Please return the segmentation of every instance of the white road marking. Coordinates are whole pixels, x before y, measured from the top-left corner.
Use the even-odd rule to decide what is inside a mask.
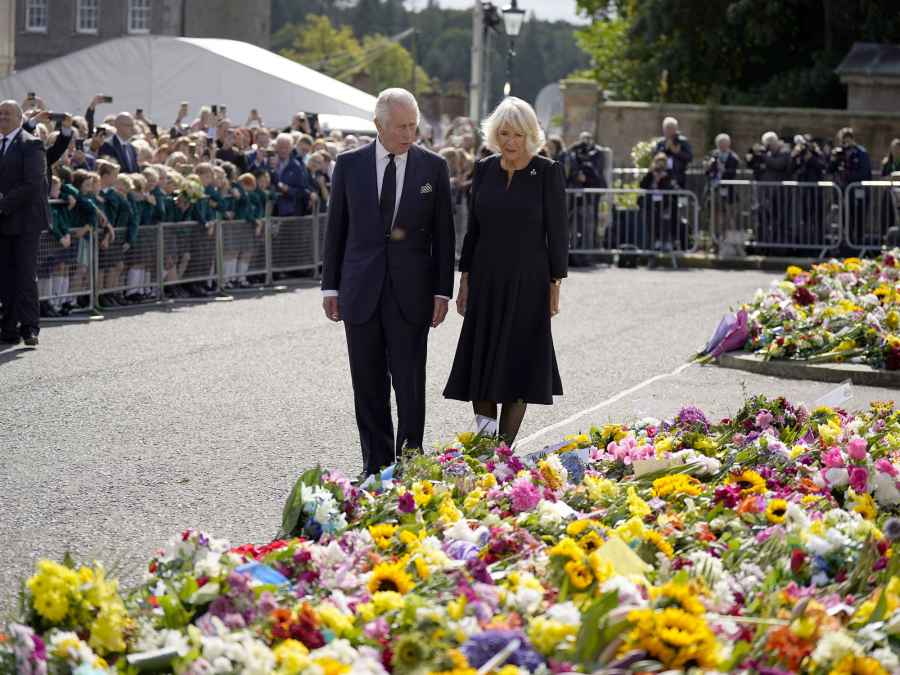
[[[690,362],[681,365],[673,371],[656,375],[610,397],[593,406],[576,413],[565,419],[543,428],[538,431],[515,443],[515,448],[519,450],[549,432],[570,425],[579,418],[608,406],[660,380],[678,375],[694,364]]]

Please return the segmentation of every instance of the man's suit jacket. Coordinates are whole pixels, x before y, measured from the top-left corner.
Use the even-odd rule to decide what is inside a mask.
[[[0,160],[0,236],[15,236],[30,232],[38,232],[49,227],[51,218],[47,197],[49,190],[47,179],[45,150],[42,142],[22,129],[17,135]]]
[[[401,200],[396,213],[391,236],[387,236],[381,222],[377,185],[375,141],[364,147],[338,155],[332,181],[325,245],[322,288],[326,290],[338,290],[341,318],[352,323],[361,323],[370,319],[376,310],[384,283],[391,283],[404,317],[411,323],[427,324],[432,318],[435,294],[452,298],[454,281],[455,241],[448,166],[444,159],[431,151],[414,145],[408,151]]]
[[[71,131],[67,134],[62,133],[62,129],[58,129],[59,132],[53,145],[45,150],[45,154],[47,170],[47,179],[49,187],[52,174],[52,168],[63,156],[67,150],[72,140],[73,136]],[[23,123],[22,129],[33,135],[37,124],[32,122],[32,119]]]
[[[131,143],[121,143],[117,136],[113,136],[110,140],[105,141],[102,145],[99,153],[101,157],[104,156],[110,157],[116,161],[119,165],[122,173],[135,173],[139,171],[139,167],[136,150]]]
[[[312,188],[307,169],[302,164],[296,157],[292,155],[283,169],[273,177],[273,183],[281,182],[288,186],[288,193],[278,190],[279,196],[275,206],[275,215],[280,216],[298,216],[304,214],[308,204],[308,199]]]

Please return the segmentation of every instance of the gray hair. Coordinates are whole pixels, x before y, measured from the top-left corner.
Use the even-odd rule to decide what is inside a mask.
[[[0,107],[11,107],[20,123],[23,116],[23,111],[21,107],[18,102],[12,99],[0,101]]]
[[[510,96],[504,99],[482,124],[482,132],[487,146],[494,151],[500,152],[498,133],[502,125],[508,125],[525,136],[527,152],[531,155],[536,155],[545,142],[545,136],[534,110],[527,102],[519,98]]]
[[[761,139],[762,145],[769,145],[770,143],[779,141],[779,138],[776,132],[772,131],[767,131],[762,135]]]
[[[292,147],[294,144],[294,138],[291,133],[281,132],[277,136],[274,142],[277,144],[280,141],[289,143]]]
[[[662,126],[664,128],[671,126],[678,128],[678,120],[672,116],[668,116],[663,119]]]
[[[731,140],[730,136],[726,133],[719,133],[715,138],[715,144],[717,145],[722,141],[726,141],[731,142]]]
[[[395,106],[400,105],[406,106],[415,110],[416,113],[417,123],[420,117],[419,108],[416,99],[412,93],[402,88],[389,88],[379,93],[375,106],[374,119],[380,122],[386,122],[390,116],[391,109]]]

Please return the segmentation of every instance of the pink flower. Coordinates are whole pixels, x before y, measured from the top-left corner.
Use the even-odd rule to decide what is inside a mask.
[[[415,510],[416,506],[414,497],[411,492],[404,492],[398,499],[398,508],[401,513],[411,513]]]
[[[860,461],[864,460],[867,455],[867,443],[863,438],[855,437],[849,441],[847,448],[847,453],[853,460]]]
[[[897,468],[888,460],[883,458],[875,461],[875,467],[879,472],[888,474],[893,477],[897,477],[898,473]]]
[[[511,497],[511,507],[513,511],[518,512],[528,511],[534,508],[540,501],[542,497],[541,490],[526,477],[516,479],[512,484]]]
[[[822,461],[826,467],[835,468],[842,467],[845,465],[844,460],[839,448],[837,446],[833,446],[822,455]]]
[[[852,467],[849,472],[850,484],[853,490],[860,494],[867,493],[868,473],[867,469],[860,467]]]
[[[763,430],[767,429],[771,424],[773,420],[773,415],[769,411],[765,410],[761,410],[757,415],[755,422],[758,429]]]

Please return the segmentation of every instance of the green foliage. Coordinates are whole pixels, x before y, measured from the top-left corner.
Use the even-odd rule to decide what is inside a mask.
[[[846,95],[834,70],[856,41],[897,43],[900,39],[900,15],[890,3],[868,2],[843,3],[836,0],[813,3],[782,0],[761,3],[752,0],[588,0],[577,0],[578,8],[594,22],[578,32],[578,43],[593,59],[592,75],[616,99],[659,100],[703,104],[731,104],[844,108]]]

